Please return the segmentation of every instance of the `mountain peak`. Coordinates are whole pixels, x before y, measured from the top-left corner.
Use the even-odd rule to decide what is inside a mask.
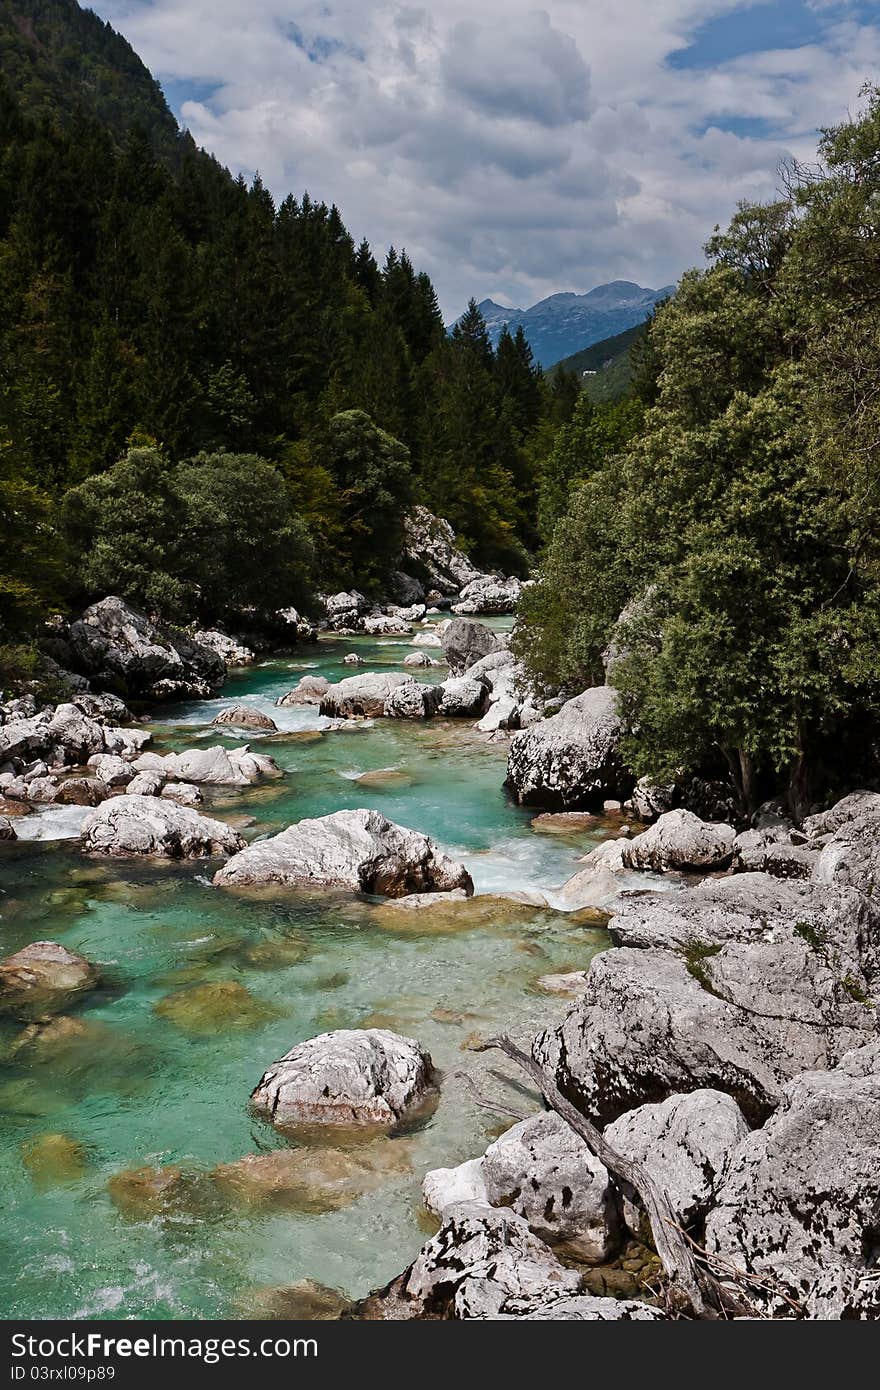
[[[521,325],[537,361],[545,368],[595,343],[631,328],[648,318],[656,304],[674,292],[674,285],[655,290],[627,280],[616,280],[595,287],[587,292],[558,292],[539,301],[525,310],[504,307],[488,297],[479,304],[493,344],[497,344],[502,329],[506,324],[513,332]]]

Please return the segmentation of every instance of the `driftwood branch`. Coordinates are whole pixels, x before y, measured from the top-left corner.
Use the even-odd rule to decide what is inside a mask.
[[[497,1049],[516,1063],[533,1081],[550,1107],[562,1117],[618,1182],[634,1192],[642,1202],[648,1217],[655,1246],[668,1280],[668,1295],[675,1313],[699,1319],[710,1319],[731,1311],[743,1312],[741,1300],[723,1290],[715,1279],[699,1267],[689,1243],[678,1225],[668,1198],[642,1165],[620,1154],[607,1143],[602,1134],[558,1089],[552,1077],[531,1057],[504,1035],[486,1040],[480,1050]]]

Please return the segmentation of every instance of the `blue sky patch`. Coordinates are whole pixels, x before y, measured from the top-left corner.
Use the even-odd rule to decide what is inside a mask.
[[[795,48],[820,41],[829,23],[858,16],[868,6],[853,4],[829,4],[815,10],[801,0],[777,0],[773,3],[743,4],[734,10],[709,21],[696,31],[689,46],[670,55],[667,62],[671,68],[682,70],[711,68],[747,54],[773,49]]]

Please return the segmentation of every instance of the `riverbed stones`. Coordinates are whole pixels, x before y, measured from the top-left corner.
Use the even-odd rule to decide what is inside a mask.
[[[358,809],[298,822],[279,834],[253,844],[236,855],[215,875],[214,884],[222,887],[273,884],[286,886],[317,885],[345,888],[370,894],[400,897],[410,893],[443,892],[461,888],[472,894],[473,883],[465,867],[450,858],[429,837],[391,822],[375,810]]]
[[[280,778],[283,774],[274,759],[267,755],[253,752],[247,744],[231,750],[218,745],[202,749],[191,749],[164,755],[149,753],[142,754],[134,763],[135,771],[160,772],[164,778],[174,781],[221,786],[249,786],[266,779]]]
[[[211,722],[216,726],[227,726],[260,732],[274,733],[278,731],[276,724],[269,716],[252,706],[238,705],[222,710]]]
[[[705,871],[727,867],[733,858],[736,832],[732,826],[726,824],[705,822],[686,809],[677,809],[662,814],[649,829],[637,836],[623,848],[622,857],[624,866],[633,869],[661,872],[672,870],[692,870]]]
[[[97,969],[82,956],[55,942],[37,941],[0,961],[0,1011],[23,1020],[40,1020],[64,1010],[83,994],[96,986],[99,978]]]
[[[13,841],[18,839],[17,833],[11,819],[6,815],[0,815],[0,841]]]
[[[511,740],[507,771],[508,784],[519,803],[566,810],[599,807],[606,798],[621,791],[626,780],[619,753],[622,725],[618,711],[616,693],[609,687],[602,686],[591,689],[565,703],[558,713],[514,735]]]
[[[827,1316],[829,1305],[837,1308],[837,1316],[877,1317],[880,1312],[876,1286],[877,1216],[880,1205],[880,1039],[844,1055],[836,1068],[799,1075],[784,1087],[779,1107],[762,1128],[744,1139],[732,1154],[729,1170],[705,1225],[707,1248],[754,1273],[768,1275],[799,1301],[817,1294],[813,1316]],[[766,1292],[757,1294],[776,1315],[791,1315],[783,1301]],[[872,1275],[875,1285],[872,1297],[867,1281]]]
[[[384,1029],[340,1029],[300,1042],[265,1072],[250,1098],[253,1109],[279,1128],[318,1127],[393,1130],[436,1098],[436,1083],[431,1056],[417,1041]]]
[[[749,1132],[748,1124],[735,1101],[725,1093],[709,1089],[699,1089],[688,1094],[671,1096],[663,1102],[641,1106],[628,1112],[606,1127],[604,1138],[618,1153],[644,1166],[669,1199],[677,1221],[686,1226],[703,1218],[713,1203],[717,1190],[725,1179],[733,1150]],[[634,1235],[640,1236],[640,1215],[627,1200],[623,1209],[627,1224]]]
[[[323,696],[320,705],[320,714],[328,717],[349,719],[379,717],[384,713],[386,701],[396,688],[408,683],[415,683],[412,677],[399,672],[365,672],[347,678],[329,687]]]
[[[244,849],[244,840],[234,829],[220,821],[203,816],[192,809],[158,797],[122,795],[105,802],[86,817],[81,830],[83,848],[90,852],[115,856],[138,855],[176,859],[185,859],[220,854],[231,854]]]
[[[448,665],[453,676],[462,674],[482,658],[504,645],[487,625],[461,617],[456,617],[449,622],[442,632],[441,642]]]

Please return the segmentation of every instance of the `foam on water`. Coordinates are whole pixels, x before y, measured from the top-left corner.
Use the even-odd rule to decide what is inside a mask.
[[[82,825],[91,808],[76,806],[59,806],[49,805],[36,811],[31,815],[15,819],[16,836],[22,841],[47,841],[79,839]]]

